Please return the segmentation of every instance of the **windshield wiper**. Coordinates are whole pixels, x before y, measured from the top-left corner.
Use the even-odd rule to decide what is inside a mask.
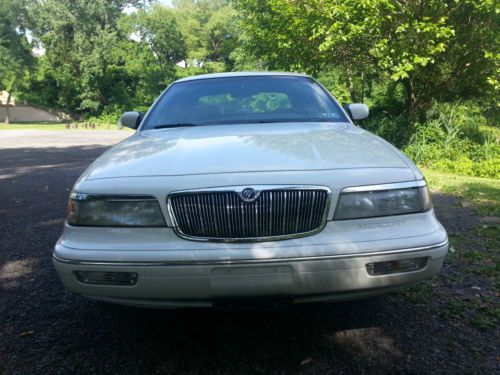
[[[171,128],[190,127],[199,126],[199,125],[191,123],[174,123],[172,124],[164,124],[155,126],[154,129]]]

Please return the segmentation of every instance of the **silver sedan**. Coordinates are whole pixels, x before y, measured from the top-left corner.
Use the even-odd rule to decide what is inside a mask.
[[[69,198],[67,219],[63,234],[54,248],[53,263],[67,289],[94,299],[123,304],[150,307],[208,307],[222,305],[232,306],[250,301],[268,301],[272,304],[355,299],[386,292],[432,277],[439,272],[448,249],[447,234],[435,217],[424,177],[411,161],[389,143],[357,126],[355,122],[368,116],[368,108],[362,104],[341,105],[315,80],[305,75],[286,73],[226,73],[185,78],[175,82],[166,89],[146,114],[127,112],[122,116],[121,125],[136,129],[136,133],[97,159],[77,181]]]

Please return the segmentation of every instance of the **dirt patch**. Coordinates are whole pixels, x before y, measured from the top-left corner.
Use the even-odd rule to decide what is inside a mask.
[[[435,209],[436,215],[438,219],[448,231],[448,234],[458,234],[466,232],[471,229],[471,228],[480,224],[481,220],[470,203],[458,197],[452,195],[439,193],[440,192],[433,192],[432,195],[433,202]]]

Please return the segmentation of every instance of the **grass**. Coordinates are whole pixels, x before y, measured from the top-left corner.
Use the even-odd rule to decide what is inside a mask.
[[[432,190],[454,195],[471,204],[481,219],[482,224],[472,228],[466,233],[450,235],[450,243],[458,250],[456,256],[468,264],[468,271],[487,277],[493,277],[497,282],[500,278],[500,228],[497,221],[500,214],[500,181],[496,179],[481,178],[448,174],[427,170],[425,174]]]
[[[441,192],[457,196],[470,202],[478,212],[480,216],[500,216],[500,180],[496,179],[473,177],[450,174],[443,173],[430,170],[423,170],[431,190],[435,190]]]
[[[435,290],[435,280],[426,280],[426,281],[413,285],[400,292],[404,297],[408,299],[411,303],[419,305],[426,305],[430,302],[436,297]]]
[[[487,277],[492,278],[494,282],[500,282],[500,255],[498,250],[500,249],[500,229],[498,225],[481,224],[481,225],[473,228],[467,233],[458,236],[454,236],[450,239],[451,243],[457,250],[456,257],[466,264],[468,272]]]
[[[471,205],[479,217],[478,224],[463,233],[449,234],[450,243],[456,252],[449,253],[444,265],[452,271],[443,270],[438,277],[413,286],[402,292],[403,296],[412,303],[426,306],[430,309],[436,309],[436,314],[453,321],[457,324],[469,324],[479,329],[486,330],[496,327],[500,318],[500,308],[497,291],[500,285],[500,226],[497,221],[500,214],[500,180],[463,176],[443,173],[425,169],[424,173],[432,190],[459,197],[460,205]]]
[[[35,123],[15,123],[7,125],[4,124],[0,124],[0,130],[66,130],[70,131],[75,130],[120,130],[116,124],[95,124],[95,129],[87,123],[81,122],[74,122],[70,124],[61,123],[55,122],[39,122]],[[124,128],[125,131],[130,131],[132,129]]]
[[[465,320],[470,322],[474,326],[480,329],[491,329],[496,327],[498,319],[500,318],[500,309],[497,302],[491,297],[477,294],[475,295],[452,299],[441,312],[441,316],[442,316],[448,319]]]

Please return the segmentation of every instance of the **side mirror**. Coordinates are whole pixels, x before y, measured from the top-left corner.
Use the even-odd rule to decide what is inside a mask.
[[[128,127],[133,129],[137,129],[141,122],[143,117],[142,113],[133,111],[128,111],[130,112],[124,112],[119,121],[119,125],[122,126]]]
[[[349,104],[343,105],[343,108],[347,111],[350,116],[352,120],[361,120],[367,118],[369,114],[369,110],[367,106],[365,104],[359,103],[351,103],[353,104]]]

